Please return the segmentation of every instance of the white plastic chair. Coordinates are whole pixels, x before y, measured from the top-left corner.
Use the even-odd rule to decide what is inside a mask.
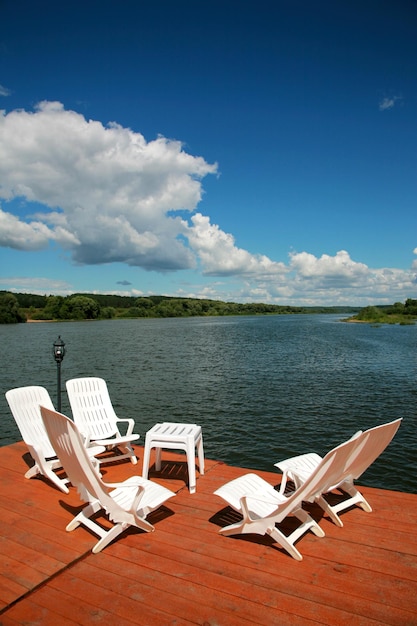
[[[102,378],[92,377],[70,379],[66,383],[66,387],[74,421],[82,434],[98,444],[105,446],[107,450],[120,449],[124,452],[98,459],[100,463],[104,463],[129,458],[133,464],[137,464],[137,458],[130,443],[140,438],[138,434],[133,434],[134,419],[122,419],[117,416],[112,405],[106,382]],[[124,423],[127,424],[126,434],[122,435],[118,426]]]
[[[357,447],[357,454],[352,455],[347,466],[343,472],[327,491],[315,497],[315,502],[326,512],[336,525],[342,527],[343,523],[338,513],[358,504],[365,512],[372,512],[371,506],[354,485],[354,480],[357,480],[380,455],[390,443],[401,424],[402,418],[390,422],[373,428],[364,432],[360,432],[353,436],[363,443]],[[281,461],[275,464],[283,473],[282,484],[286,483],[288,479],[292,480],[297,489],[304,483],[321,461],[321,457],[315,453],[308,453]],[[323,497],[323,494],[337,490],[349,496],[336,504],[332,505]]]
[[[350,458],[356,451],[358,444],[358,439],[352,439],[329,452],[320,462],[304,483],[289,495],[285,495],[283,485],[278,492],[266,481],[254,473],[250,473],[231,481],[214,492],[225,500],[230,506],[243,515],[243,520],[222,528],[219,532],[226,536],[253,533],[261,535],[269,535],[277,542],[296,560],[302,560],[302,555],[295,546],[295,542],[310,529],[316,536],[323,537],[325,533],[312,517],[302,507],[302,502],[307,501],[327,490],[343,472]],[[290,515],[295,516],[301,523],[291,534],[286,535],[277,525]]]
[[[25,473],[25,477],[29,479],[39,474],[46,477],[64,493],[70,493],[67,486],[68,478],[60,478],[54,471],[63,468],[48,437],[42,419],[39,406],[41,404],[51,409],[55,409],[47,389],[40,386],[27,386],[8,390],[5,395],[8,404],[24,441],[34,462],[33,466]],[[105,451],[104,447],[95,446],[90,449],[89,454],[94,455]]]
[[[113,484],[105,483],[93,466],[87,454],[78,428],[68,417],[41,405],[40,409],[46,430],[53,445],[72,484],[76,486],[81,499],[89,503],[67,526],[66,530],[70,532],[82,524],[101,538],[92,550],[94,554],[99,552],[131,525],[141,530],[148,532],[156,530],[145,518],[150,513],[176,494],[157,484],[138,476],[131,477],[121,483]],[[114,524],[110,529],[104,528],[91,518],[102,509]]]

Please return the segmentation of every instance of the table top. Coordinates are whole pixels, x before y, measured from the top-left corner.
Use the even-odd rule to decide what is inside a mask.
[[[195,437],[201,435],[201,426],[194,424],[189,424],[169,422],[155,424],[146,434],[146,437],[156,437],[160,440],[169,439],[180,439],[188,437]]]

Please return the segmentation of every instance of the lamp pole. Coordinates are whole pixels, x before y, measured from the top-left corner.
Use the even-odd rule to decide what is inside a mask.
[[[65,354],[65,344],[59,335],[58,338],[53,345],[53,355],[55,359],[57,366],[57,408],[58,412],[61,412],[61,364]]]

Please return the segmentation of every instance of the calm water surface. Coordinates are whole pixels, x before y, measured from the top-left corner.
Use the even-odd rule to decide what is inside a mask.
[[[288,456],[313,451],[323,454],[355,432],[402,416],[404,420],[394,440],[380,458],[361,478],[361,484],[417,492],[415,456],[417,446],[416,371],[417,326],[379,326],[341,323],[337,315],[291,315],[277,316],[120,320],[12,325],[0,325],[1,356],[0,381],[0,444],[5,445],[22,439],[3,395],[9,388],[33,384],[45,386],[56,405],[57,373],[51,346],[59,333],[66,343],[67,353],[62,365],[62,384],[71,377],[95,375],[106,379],[114,406],[120,417],[133,417],[143,444],[146,431],[157,421],[195,422],[203,426],[206,456],[243,467],[274,471],[273,463]],[[62,393],[62,411],[70,415],[67,397]]]

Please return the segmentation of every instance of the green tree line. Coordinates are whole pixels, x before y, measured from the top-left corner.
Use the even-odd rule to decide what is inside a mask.
[[[17,323],[29,320],[39,321],[54,320],[91,320],[121,318],[155,318],[207,316],[283,314],[353,312],[355,308],[345,307],[300,307],[259,303],[236,303],[217,300],[190,298],[178,298],[158,295],[143,297],[124,296],[108,294],[74,294],[69,296],[41,295],[0,291],[0,323]]]
[[[367,306],[360,310],[359,313],[351,317],[348,321],[355,321],[366,322],[376,324],[386,323],[397,324],[409,324],[414,323],[414,321],[417,316],[417,300],[409,298],[404,303],[398,302],[388,306]]]

